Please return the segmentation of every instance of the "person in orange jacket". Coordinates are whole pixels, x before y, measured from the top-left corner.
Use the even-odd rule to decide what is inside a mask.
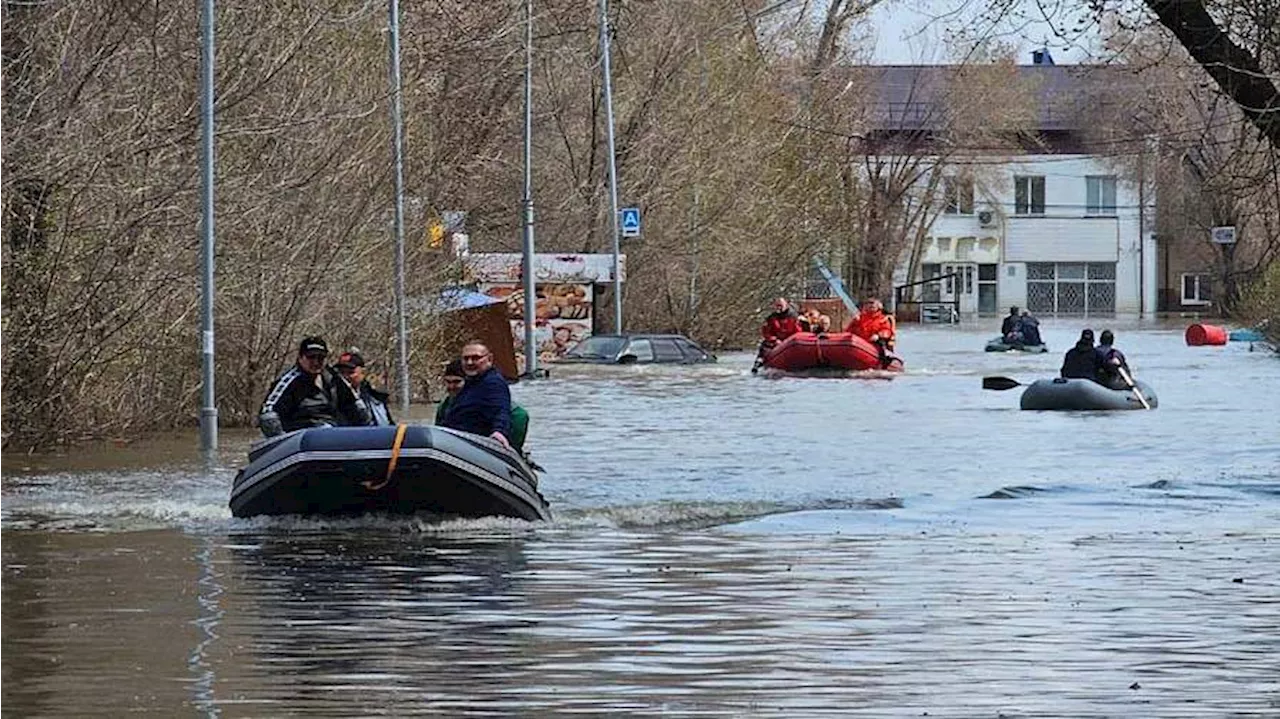
[[[887,366],[889,359],[888,353],[892,351],[896,345],[896,327],[893,317],[884,313],[881,301],[875,298],[867,298],[860,303],[858,314],[853,317],[844,328],[845,332],[851,333],[864,339],[881,349],[881,363]]]

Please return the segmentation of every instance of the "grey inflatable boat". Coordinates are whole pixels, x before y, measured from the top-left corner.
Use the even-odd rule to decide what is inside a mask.
[[[300,430],[254,443],[249,452],[249,463],[235,477],[229,503],[234,517],[292,514],[309,515],[351,515],[369,512],[418,513],[457,517],[504,516],[527,520],[550,520],[548,504],[538,490],[536,475],[523,457],[488,438],[434,426],[404,425],[398,437],[398,427],[329,427]]]
[[[1048,351],[1047,345],[1042,343],[1029,345],[1017,343],[1012,344],[1006,343],[1002,337],[997,337],[987,342],[985,349],[986,352],[1005,352],[1016,351],[1028,353],[1043,353]]]
[[[1122,410],[1143,409],[1143,405],[1131,389],[1114,390],[1088,379],[1053,378],[1037,380],[1025,389],[1020,400],[1021,409],[1028,410]],[[1150,386],[1139,380],[1135,380],[1135,385],[1153,410],[1159,405],[1156,395]]]

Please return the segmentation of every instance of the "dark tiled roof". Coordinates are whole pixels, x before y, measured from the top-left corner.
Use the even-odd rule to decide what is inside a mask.
[[[982,66],[926,65],[884,65],[849,68],[850,75],[878,98],[872,122],[880,130],[939,130],[945,128],[948,94],[958,89],[957,83],[981,82],[982,72],[1006,73],[1009,67],[992,66],[989,70]],[[1036,130],[1073,130],[1087,128],[1094,113],[1085,111],[1116,102],[1121,94],[1138,81],[1125,68],[1097,65],[1022,65],[1015,68],[1019,84],[1023,84],[1036,95],[1037,117]]]

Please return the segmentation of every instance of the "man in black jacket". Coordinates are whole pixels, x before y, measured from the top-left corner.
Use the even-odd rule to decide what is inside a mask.
[[[296,363],[277,378],[263,403],[259,416],[259,426],[264,435],[269,437],[304,428],[346,425],[364,425],[370,423],[369,409],[345,379],[334,370],[325,366],[328,350],[323,338],[312,336],[303,339],[300,343]]]
[[[1002,338],[1007,342],[1011,343],[1014,338],[1010,336],[1017,331],[1020,318],[1019,307],[1011,306],[1009,315],[1005,317],[1002,323],[1001,334]]]
[[[1090,329],[1084,329],[1076,345],[1066,352],[1060,373],[1063,378],[1075,378],[1097,380],[1100,363],[1099,358],[1094,348],[1094,332]]]
[[[1110,330],[1104,330],[1099,337],[1099,343],[1095,350],[1098,366],[1098,382],[1112,389],[1126,389],[1130,386],[1121,373],[1121,368],[1127,373],[1131,373],[1124,355],[1120,350],[1114,347],[1114,333]]]
[[[395,423],[389,412],[388,405],[389,394],[372,386],[366,378],[365,361],[359,350],[353,347],[339,355],[339,360],[334,366],[358,394],[368,407],[371,415],[370,425],[394,425]]]

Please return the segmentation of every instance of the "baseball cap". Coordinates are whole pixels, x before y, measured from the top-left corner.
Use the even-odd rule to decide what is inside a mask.
[[[340,354],[338,360],[335,364],[336,367],[361,367],[365,366],[365,362],[362,356],[357,349],[353,348]]]
[[[309,336],[302,339],[299,346],[299,353],[317,352],[328,353],[328,349],[324,339],[317,336]]]

